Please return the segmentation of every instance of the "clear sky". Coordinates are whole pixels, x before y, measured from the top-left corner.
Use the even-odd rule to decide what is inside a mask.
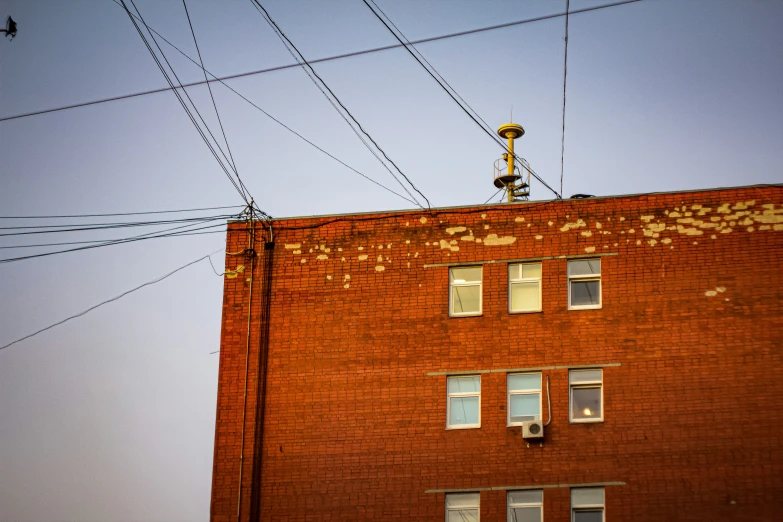
[[[0,351],[0,520],[171,521],[208,520],[218,357],[222,282],[204,262],[50,331]],[[636,3],[570,17],[564,192],[605,195],[783,182],[783,3],[779,0],[643,0]],[[65,111],[0,122],[0,216],[151,211],[242,203],[170,92]],[[316,64],[315,69],[434,206],[481,204],[493,194],[492,166],[501,151],[453,103],[403,49]],[[165,86],[165,82],[123,10],[110,0],[0,0],[0,19],[12,14],[20,29],[16,40],[0,39],[0,117]],[[510,110],[527,131],[516,149],[551,186],[559,186],[564,18],[555,19],[424,44],[418,48],[460,94],[493,126],[508,122]],[[222,247],[221,234],[146,241],[0,265],[0,346]],[[219,84],[213,88],[239,172],[261,208],[275,217],[411,208],[410,204],[366,181],[289,133]],[[298,68],[232,80],[232,87],[330,153],[392,189],[398,187]],[[248,0],[215,1],[191,0],[188,5],[206,67],[219,76],[292,63],[291,58]],[[272,0],[262,3],[305,56],[311,59],[396,43],[360,0]],[[417,39],[564,11],[565,1],[377,0],[408,38]],[[195,58],[195,50],[181,1],[136,0],[148,24]],[[202,72],[164,44],[164,49],[182,80],[199,81]],[[218,131],[205,86],[189,90],[214,132]],[[56,237],[68,241],[131,235],[119,230],[109,234]],[[48,250],[1,249],[0,259]],[[552,199],[548,190],[534,182],[531,199]],[[571,0],[572,10],[610,2]],[[0,237],[0,247],[21,244],[19,237]],[[0,226],[11,227],[30,223],[4,219]],[[223,267],[220,253],[213,256],[219,271]]]

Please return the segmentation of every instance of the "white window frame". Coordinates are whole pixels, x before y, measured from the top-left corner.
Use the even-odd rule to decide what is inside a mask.
[[[480,520],[480,492],[465,492],[463,493],[447,493],[445,496],[445,520],[448,522],[449,518],[449,511],[459,511],[463,509],[475,509],[477,514],[477,521]],[[473,506],[463,506],[452,508],[449,507],[448,499],[450,495],[475,495],[476,499],[476,504]]]
[[[517,507],[539,507],[540,509],[541,517],[540,521],[543,522],[544,518],[543,499],[543,490],[531,490],[533,491],[537,491],[541,493],[541,502],[529,503],[514,503],[512,506],[511,499],[511,494],[517,491],[513,490],[509,490],[507,493],[507,522],[514,522],[512,515],[511,509]]]
[[[603,487],[597,488],[571,488],[571,522],[575,522],[577,512],[584,511],[595,511],[600,509],[602,516],[602,522],[606,520],[605,513],[606,512],[605,505],[605,491]],[[584,489],[601,490],[603,501],[601,504],[585,504],[575,505],[573,499],[573,491],[579,489]]]
[[[509,264],[509,277],[508,300],[508,309],[509,313],[532,313],[541,312],[543,304],[542,295],[543,264],[540,262],[533,262],[531,263],[517,263]],[[539,306],[537,309],[523,310],[513,310],[511,296],[512,288],[514,283],[529,283],[532,282],[537,282],[539,290]],[[520,277],[513,280],[511,272],[514,267],[518,267],[522,265],[538,265],[541,269],[541,275],[536,278],[524,278]]]
[[[539,418],[534,420],[539,420],[543,417],[542,402],[542,386],[540,383],[537,392],[532,389],[516,391],[512,391],[509,386],[509,377],[513,375],[538,375],[542,380],[543,376],[541,372],[515,372],[507,374],[507,427],[516,426],[521,426],[524,421],[516,422],[511,422],[511,397],[514,395],[530,395],[537,393],[539,397]],[[543,380],[539,381],[542,383]]]
[[[457,375],[447,376],[446,389],[447,387],[447,400],[446,423],[446,430],[467,429],[475,429],[481,427],[481,374],[469,375]],[[451,425],[450,420],[451,398],[455,397],[478,397],[478,424],[463,424]],[[449,392],[448,381],[452,378],[465,378],[468,377],[479,377],[479,392]]]
[[[569,370],[569,423],[596,423],[604,421],[604,405],[603,368],[581,368],[579,369]],[[601,393],[600,404],[600,416],[581,419],[577,419],[573,418],[573,393],[574,389],[594,389],[599,388]],[[572,384],[572,374],[576,374],[587,371],[598,371],[602,374],[600,380],[585,380]]]
[[[602,275],[601,273],[603,268],[601,258],[588,258],[583,259],[571,259],[567,260],[567,282],[568,304],[568,310],[601,309],[603,304],[602,297]],[[571,285],[572,281],[598,281],[598,305],[571,305]],[[570,262],[575,262],[578,261],[598,261],[600,267],[599,274],[570,275]]]
[[[466,265],[464,266],[455,266],[449,268],[449,317],[459,317],[480,316],[483,312],[483,265]],[[479,286],[479,310],[475,312],[455,312],[453,309],[453,291],[454,287],[469,287],[472,286]],[[463,268],[479,268],[481,272],[481,276],[478,282],[474,281],[457,283],[452,282],[452,269],[461,269]]]

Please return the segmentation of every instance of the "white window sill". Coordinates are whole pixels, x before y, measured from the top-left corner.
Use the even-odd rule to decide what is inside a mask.
[[[449,316],[449,317],[453,318],[470,317],[474,317],[481,316],[484,314],[481,312],[473,312],[471,313],[453,314],[452,312]]]
[[[598,419],[570,419],[569,422],[571,424],[584,424],[599,423],[603,423],[605,419],[602,418]]]
[[[456,430],[473,429],[477,429],[481,428],[481,427],[480,423],[479,425],[464,425],[448,426],[447,425],[446,430]]]
[[[570,306],[569,305],[568,310],[586,310],[601,309],[603,305],[586,305],[584,306]]]
[[[543,312],[542,308],[537,310],[523,310],[519,311],[511,310],[508,311],[509,314],[530,314],[541,313]]]

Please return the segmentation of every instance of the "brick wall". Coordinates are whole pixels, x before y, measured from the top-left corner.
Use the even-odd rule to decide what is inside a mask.
[[[444,490],[469,489],[481,491],[481,522],[506,520],[506,487],[614,483],[605,487],[606,520],[777,520],[783,508],[783,186],[765,186],[722,190],[273,221],[275,249],[266,251],[267,226],[256,223],[253,255],[244,255],[250,234],[244,222],[229,225],[224,296],[211,516],[214,521],[237,520],[243,423],[245,428],[240,520],[444,520]],[[551,418],[543,444],[523,442],[520,427],[506,427],[506,373],[493,369],[604,365],[604,423],[569,424],[568,369],[542,370],[550,380]],[[481,429],[446,430],[446,372],[483,370],[481,390]],[[448,263],[488,262],[483,265],[483,315],[450,319],[448,312]],[[602,309],[567,310],[567,256],[602,255]],[[539,313],[508,314],[508,260],[542,258],[543,311]],[[569,521],[569,487],[547,487],[544,491],[544,520]],[[264,406],[263,430],[256,421],[260,396]],[[251,277],[253,289],[249,344],[247,339]]]

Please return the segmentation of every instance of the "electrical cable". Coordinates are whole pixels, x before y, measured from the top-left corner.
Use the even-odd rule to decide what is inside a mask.
[[[118,300],[125,296],[143,288],[157,283],[162,281],[180,271],[205,259],[224,249],[222,248],[208,254],[188,263],[162,276],[145,283],[95,305],[77,314],[73,315],[46,327],[18,339],[2,346],[0,346],[0,350],[2,350],[53,328],[73,319],[80,317],[104,305]]]
[[[131,237],[108,241],[103,243],[62,250],[9,258],[0,259],[0,264],[8,263],[54,255],[85,250],[139,241],[149,239],[154,239],[166,237],[173,237],[179,235],[179,232],[169,233],[173,230],[182,229],[188,227],[192,227],[197,224],[187,224],[164,231],[153,232]],[[182,232],[193,232],[223,226],[222,222],[221,224],[189,229]]]
[[[142,215],[192,212],[199,211],[233,209],[243,207],[243,205],[233,205],[229,206],[225,206],[175,210],[152,211],[140,212],[118,213],[96,214],[62,215],[34,216],[0,216],[0,219],[48,219],[71,218],[96,217],[108,217],[121,216]]]
[[[298,49],[278,26],[258,0],[250,0],[284,44],[291,55],[297,60],[313,82],[317,85],[323,94],[329,99],[333,106],[343,117],[355,133],[359,135],[356,130],[334,104],[336,102],[364,135],[394,168],[423,199],[427,202],[428,208],[432,208],[429,200],[411,181],[362,126],[314,69]],[[375,156],[413,199],[417,200],[400,181],[383,161],[372,151],[367,143],[360,137],[362,141]],[[321,86],[329,92],[331,98],[324,92]]]
[[[416,202],[406,197],[378,182],[349,165],[325,150],[270,114],[262,108],[243,95],[220,78],[213,74],[175,45],[151,27],[147,26],[149,30],[155,34],[170,46],[195,65],[200,68],[213,79],[208,82],[217,81],[273,121],[308,144],[327,156],[360,176],[377,185],[387,191],[413,204],[417,204]],[[119,0],[111,0],[121,7]],[[192,84],[185,84],[186,87]]]
[[[132,15],[124,0],[120,0],[128,16],[161,72],[186,113],[229,180],[245,202],[249,205],[248,197],[234,180],[226,166],[225,166],[193,115],[165,69],[147,40],[141,29]],[[133,0],[131,0],[138,17],[147,28],[146,23],[141,15]],[[168,63],[167,59],[154,38],[151,33],[149,33],[162,55],[164,59]],[[177,78],[184,95],[188,97],[187,92]],[[172,72],[176,78],[176,74],[172,68]],[[215,145],[220,149],[219,145],[215,141]],[[198,112],[194,104],[194,109]]]
[[[566,114],[566,94],[568,42],[569,14],[570,0],[566,0],[565,31],[564,42],[564,59],[563,92],[562,124],[561,151],[561,164],[560,187],[560,192],[562,195],[563,189],[564,161],[565,122]]]
[[[204,76],[215,112],[231,162],[234,171],[239,180],[239,176],[235,161],[231,151],[216,103],[206,71],[203,60],[189,13],[186,2],[186,0],[183,0],[183,4],[188,22],[199,59],[200,67],[204,73]]]
[[[423,56],[404,35],[398,28],[396,33],[384,19],[384,17],[388,19],[391,24],[394,25],[385,13],[383,17],[369,4],[367,0],[363,0],[364,3],[376,17],[392,34],[408,52],[450,97],[469,117],[475,124],[495,142],[499,144],[508,154],[512,154],[515,158],[520,160],[520,164],[535,178],[545,187],[552,191],[558,199],[562,199],[561,195],[551,187],[515,154],[508,147],[486,122],[471,108],[469,111],[470,106],[459,101],[463,98],[450,86],[446,87],[447,82],[441,80],[442,76],[435,69],[431,70],[422,61]],[[422,56],[421,60],[417,54]],[[428,64],[430,63],[424,59]]]
[[[0,230],[20,230],[46,228],[50,230],[37,230],[22,232],[16,232],[0,233],[0,237],[27,235],[56,233],[77,232],[114,229],[165,225],[175,223],[202,222],[206,220],[225,219],[235,217],[235,215],[221,215],[173,220],[169,220],[138,222],[111,223],[101,224],[86,224],[82,226],[78,224],[54,225],[29,226],[13,227],[0,227]],[[62,228],[64,227],[76,227],[74,228]]]
[[[156,89],[115,96],[86,102],[82,102],[59,107],[29,112],[0,118],[0,122],[29,117],[127,99],[164,92],[172,89],[172,87],[165,87]],[[502,29],[525,24],[553,19],[565,16],[565,13],[557,13],[522,20],[456,32],[415,40],[410,43],[415,45]],[[320,63],[386,51],[402,47],[398,44],[372,48],[318,59],[310,60],[311,64]],[[224,81],[262,74],[299,67],[297,63],[224,76],[209,81]],[[584,13],[638,2],[642,0],[625,0],[571,11],[570,15]],[[185,83],[182,88],[203,85],[204,81]],[[113,1],[122,7],[118,0]]]

